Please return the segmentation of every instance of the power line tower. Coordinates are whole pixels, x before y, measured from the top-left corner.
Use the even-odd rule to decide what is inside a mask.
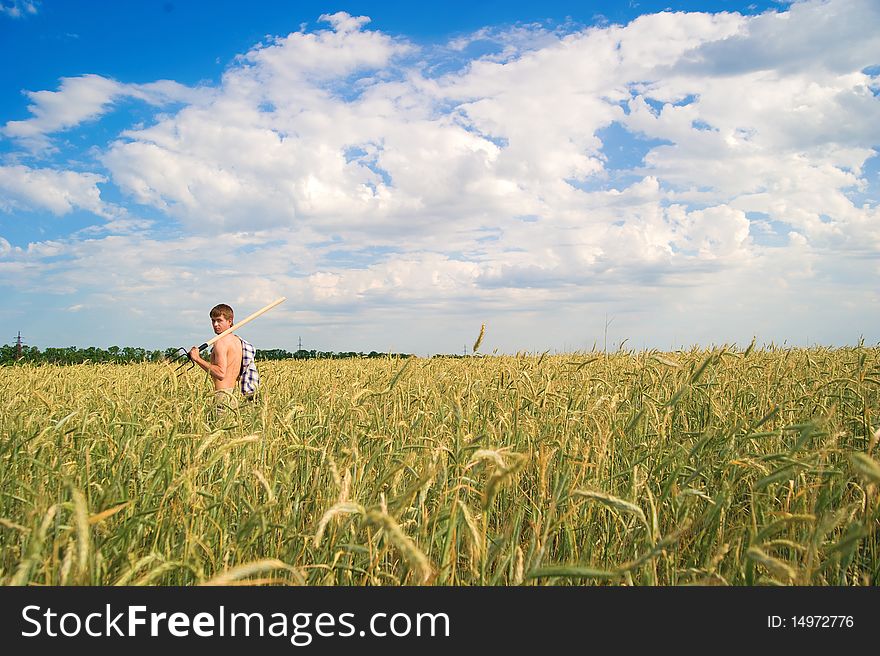
[[[16,355],[15,357],[16,361],[21,360],[23,356],[22,349],[22,339],[20,331],[18,331],[17,339],[16,344]]]
[[[302,342],[301,337],[300,335],[298,342],[298,350],[301,351],[302,351]]]

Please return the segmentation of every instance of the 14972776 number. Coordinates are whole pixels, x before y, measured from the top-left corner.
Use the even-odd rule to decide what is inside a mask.
[[[854,626],[854,620],[852,616],[840,615],[796,615],[790,617],[791,625],[792,628],[850,628]]]

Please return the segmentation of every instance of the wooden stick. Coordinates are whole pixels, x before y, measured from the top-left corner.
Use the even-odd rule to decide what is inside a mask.
[[[281,297],[263,308],[255,312],[214,337],[200,346],[198,350],[203,350],[228,334],[232,332],[273,308],[286,300],[286,297]]]

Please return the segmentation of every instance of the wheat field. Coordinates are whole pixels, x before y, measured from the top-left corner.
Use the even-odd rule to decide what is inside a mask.
[[[880,417],[880,350],[866,347],[793,349],[772,347],[762,349],[722,347],[673,352],[633,351],[453,358],[397,358],[260,362],[262,396],[234,412],[215,414],[207,376],[195,369],[177,377],[169,364],[4,367],[0,413],[0,581],[7,585],[661,585],[876,585],[880,579],[880,470],[876,433]]]

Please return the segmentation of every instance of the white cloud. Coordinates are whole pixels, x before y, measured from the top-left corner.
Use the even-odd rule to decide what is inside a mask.
[[[857,172],[871,151],[878,106],[857,59],[852,70],[810,77],[804,70],[743,71],[717,78],[688,72],[715,45],[735,41],[745,50],[780,18],[774,13],[749,18],[734,14],[662,14],[641,17],[626,27],[594,28],[548,40],[546,31],[536,28],[544,46],[501,61],[485,59],[435,80],[424,76],[409,55],[413,47],[365,29],[366,21],[341,14],[329,18],[334,29],[311,34],[298,32],[247,53],[245,65],[229,70],[211,105],[188,108],[113,145],[104,161],[118,183],[138,200],[166,210],[193,229],[210,231],[295,226],[408,251],[427,248],[452,253],[463,248],[490,270],[483,278],[555,285],[585,262],[674,260],[676,249],[710,260],[749,249],[746,211],[765,213],[819,239],[846,228],[839,224],[860,214],[843,192],[861,181]],[[645,179],[624,192],[584,192],[570,185],[606,177],[598,130],[613,122],[673,145],[655,147],[646,157]],[[793,34],[825,18],[823,5],[811,3],[785,19]],[[699,201],[715,209],[682,208],[683,221],[667,218],[663,204],[688,202],[688,194],[696,192]],[[482,225],[498,229],[497,245],[475,243]],[[517,215],[535,216],[538,226],[524,231]],[[540,253],[543,265],[523,263],[521,253]],[[846,2],[841,9],[851,21],[862,6]],[[659,113],[647,103],[666,102]],[[835,216],[832,230],[823,215]],[[633,201],[643,208],[633,217]],[[533,274],[499,275],[519,270]],[[579,238],[577,249],[565,241]]]
[[[688,213],[678,206],[671,206],[668,213],[675,216],[676,228],[684,236],[675,244],[684,250],[695,250],[700,257],[711,259],[721,256],[729,256],[746,247],[748,243],[750,223],[743,212],[726,206],[715,207]]]
[[[876,26],[880,18],[880,6],[872,0],[800,0],[795,2],[784,12],[767,12],[748,19],[743,30],[728,38],[707,43],[689,53],[676,64],[676,68],[694,76],[717,77],[734,76],[757,71],[778,71],[782,77],[801,73],[842,75],[862,69],[865,59],[875,65],[880,38]]]
[[[227,70],[217,88],[188,89],[170,81],[131,86],[96,76],[64,79],[60,91],[33,94],[33,119],[5,125],[8,137],[39,139],[100,115],[125,96],[168,109],[153,124],[126,129],[99,156],[109,178],[131,201],[175,219],[180,239],[157,238],[150,223],[121,217],[59,246],[69,259],[61,266],[8,245],[0,254],[29,272],[44,266],[59,289],[81,291],[89,308],[139,297],[165,308],[198,306],[200,287],[222,289],[238,303],[289,296],[288,322],[327,313],[341,324],[372,321],[370,312],[423,312],[444,324],[482,308],[517,330],[538,326],[542,312],[569,323],[552,331],[556,339],[575,340],[580,313],[599,304],[623,314],[615,326],[637,330],[661,318],[670,322],[663,340],[694,327],[693,312],[709,316],[704,335],[741,333],[792,294],[833,300],[834,285],[852,285],[844,295],[857,308],[876,269],[869,255],[880,246],[878,204],[860,197],[879,185],[865,174],[880,142],[880,101],[877,94],[879,8],[866,0],[807,0],[786,11],[756,15],[663,12],[642,17],[628,25],[551,31],[539,25],[487,30],[454,41],[442,54],[370,29],[368,19],[343,13],[321,16],[330,29],[296,32],[252,48]],[[75,206],[109,214],[100,200],[98,174],[53,173],[20,167],[0,167],[0,200],[7,210],[28,206],[63,214]],[[612,124],[642,140],[644,159],[621,167],[612,156]],[[496,51],[438,76],[431,57],[465,56],[471,43],[496,41]]]
[[[82,121],[98,116],[105,111],[114,96],[120,92],[122,85],[112,80],[95,75],[85,75],[80,77],[62,79],[59,91],[46,91],[26,92],[32,103],[28,108],[34,116],[30,119],[7,122],[2,131],[3,135],[31,145],[34,149],[48,147],[47,134],[76,125]]]
[[[103,202],[97,185],[108,181],[104,176],[93,173],[79,173],[71,171],[59,171],[51,169],[34,169],[21,165],[0,166],[0,212],[46,210],[57,216],[62,216],[76,209],[83,209],[106,218],[120,215],[123,210]]]
[[[35,15],[38,11],[39,3],[34,0],[4,0],[0,5],[0,14],[4,14],[13,18],[21,18],[30,15]]]
[[[128,140],[116,142],[104,160],[116,182],[138,199],[167,211],[194,228],[235,229],[314,221],[316,229],[337,230],[339,216],[349,230],[377,233],[411,228],[413,221],[430,234],[439,206],[445,225],[474,221],[475,216],[509,215],[515,209],[547,219],[562,206],[591,205],[585,194],[571,189],[566,181],[588,181],[605,175],[598,130],[615,120],[638,132],[674,142],[672,146],[655,148],[647,158],[651,175],[681,193],[690,189],[715,189],[714,202],[740,203],[761,212],[759,196],[774,184],[785,190],[800,182],[808,189],[836,189],[824,204],[840,208],[841,190],[858,183],[858,169],[873,151],[864,145],[876,129],[877,103],[860,71],[820,80],[780,71],[714,79],[684,74],[675,67],[709,44],[737,39],[748,47],[750,31],[779,18],[774,13],[748,19],[736,14],[663,14],[642,17],[628,26],[578,32],[504,62],[477,60],[466,70],[434,80],[423,77],[406,56],[413,47],[365,29],[366,21],[342,14],[326,17],[335,29],[293,34],[247,53],[243,65],[229,71],[211,104],[188,108],[150,128],[126,133]],[[792,209],[789,193],[785,220],[804,228],[816,214],[813,198],[803,197],[811,212]],[[672,102],[691,95],[698,100],[680,108],[668,104],[657,114],[644,99]],[[823,8],[816,6],[786,20],[808,22]],[[748,103],[729,103],[732,88]],[[842,111],[859,123],[837,121]]]
[[[30,91],[25,93],[33,103],[27,107],[33,117],[25,120],[9,121],[0,129],[0,133],[17,141],[32,151],[47,150],[51,145],[50,134],[77,126],[85,121],[94,120],[107,113],[120,98],[131,97],[142,100],[152,105],[164,105],[176,102],[198,102],[204,94],[200,91],[191,89],[172,81],[162,80],[147,84],[123,84],[111,79],[92,74],[62,78],[59,91]]]
[[[300,83],[305,79],[316,81],[343,77],[359,71],[381,69],[394,57],[407,53],[410,49],[409,45],[376,31],[362,30],[370,19],[365,17],[353,17],[342,11],[331,15],[322,15],[319,20],[330,22],[333,29],[309,33],[297,32],[276,39],[271,45],[255,48],[243,56],[243,64],[257,66],[257,75],[272,78],[275,83]]]

